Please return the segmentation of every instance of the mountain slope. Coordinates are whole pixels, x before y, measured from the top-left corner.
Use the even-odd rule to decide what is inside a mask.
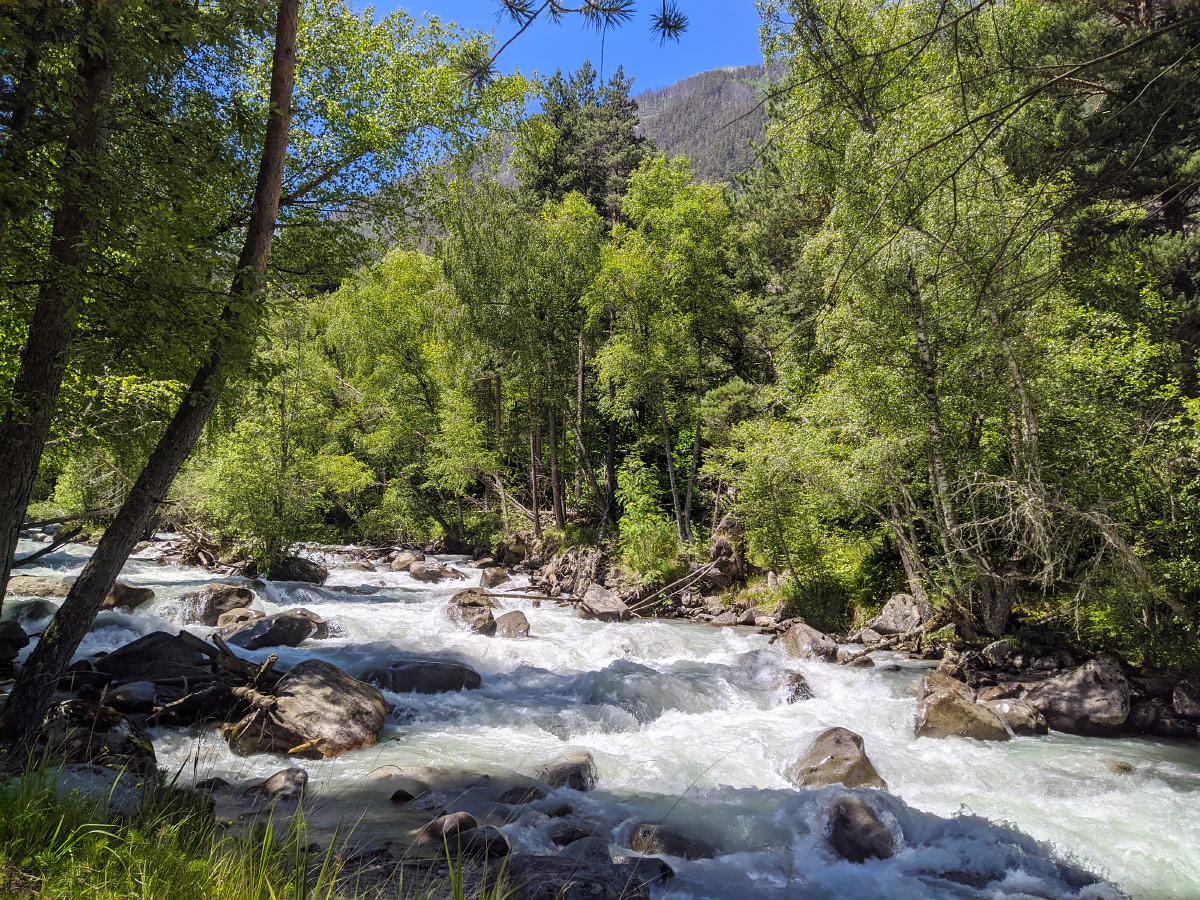
[[[752,143],[761,143],[765,138],[765,114],[759,103],[758,85],[763,79],[762,65],[712,70],[695,75],[669,86],[645,91],[635,97],[639,107],[641,130],[654,141],[659,149],[671,155],[685,154],[690,158],[696,178],[701,181],[726,182],[749,167],[755,159]]]

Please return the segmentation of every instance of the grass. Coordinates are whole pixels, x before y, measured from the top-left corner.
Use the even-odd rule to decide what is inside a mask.
[[[331,850],[316,850],[309,844],[301,818],[283,833],[277,833],[270,821],[252,838],[231,836],[218,829],[203,796],[164,784],[149,789],[136,820],[123,821],[107,815],[107,803],[55,792],[53,771],[29,769],[19,781],[0,785],[0,900],[321,900],[384,896],[454,900],[503,900],[497,889],[472,891],[460,867],[451,865],[450,876],[438,890],[395,884],[381,894],[379,888],[360,888],[340,857]]]

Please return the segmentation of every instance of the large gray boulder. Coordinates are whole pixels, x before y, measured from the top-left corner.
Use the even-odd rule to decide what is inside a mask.
[[[296,647],[313,634],[317,627],[313,621],[308,617],[291,613],[280,613],[259,619],[255,619],[224,629],[221,635],[228,644],[248,650],[254,650],[279,646]]]
[[[221,616],[238,608],[247,608],[255,598],[254,591],[244,585],[228,583],[216,583],[207,586],[183,599],[183,603],[189,614],[189,620],[195,620],[206,626],[217,626]]]
[[[207,656],[175,635],[165,632],[151,632],[95,661],[94,668],[118,683],[141,681],[161,682],[176,679],[190,679],[212,677],[212,666]]]
[[[323,585],[328,578],[329,572],[324,566],[298,556],[286,556],[270,565],[269,578],[276,581],[289,581]]]
[[[61,599],[67,596],[72,585],[63,579],[51,576],[39,576],[15,575],[10,578],[6,591],[7,594],[15,596],[49,598]]]
[[[400,551],[394,558],[391,563],[391,570],[395,572],[407,572],[413,563],[425,560],[424,555],[410,551]]]
[[[834,640],[817,630],[801,622],[793,626],[779,638],[779,643],[788,655],[801,659],[819,659],[830,662],[836,661],[838,646]]]
[[[123,608],[132,610],[154,599],[155,595],[154,591],[149,588],[132,585],[122,581],[116,581],[102,602],[101,609],[108,609]]]
[[[480,586],[486,589],[498,586],[508,581],[509,577],[508,571],[502,567],[490,567],[482,570],[480,578]]]
[[[593,583],[586,591],[579,606],[579,613],[582,618],[608,622],[625,621],[631,617],[631,613],[627,605],[613,592],[599,584]]]
[[[1016,736],[1034,736],[1047,734],[1049,730],[1048,723],[1040,711],[1025,701],[1014,699],[1001,699],[984,702],[984,706],[999,715]]]
[[[808,788],[840,784],[850,787],[865,787],[887,789],[887,783],[878,773],[865,752],[862,737],[846,728],[834,727],[819,734],[787,773],[788,779],[801,788]]]
[[[156,757],[149,735],[142,727],[115,710],[92,701],[73,699],[52,706],[43,722],[39,742],[47,754],[50,762],[57,764],[83,763],[128,770],[144,777],[157,775]]]
[[[409,693],[432,694],[477,689],[483,684],[478,672],[469,666],[453,661],[426,659],[396,661],[384,666],[371,667],[360,676],[362,681],[396,693]]]
[[[887,859],[895,854],[895,840],[872,807],[861,798],[854,796],[845,796],[837,799],[830,808],[830,826],[829,843],[840,856],[853,863],[861,863],[869,859]]]
[[[480,588],[469,588],[454,595],[447,610],[449,618],[462,628],[478,634],[493,635],[496,631],[496,623],[492,610],[498,607],[498,601],[485,590]]]
[[[1175,687],[1172,693],[1172,708],[1177,715],[1193,721],[1200,721],[1200,689],[1190,682],[1181,680]]]
[[[513,610],[496,618],[496,637],[523,638],[530,636],[530,624],[524,613],[519,610]]]
[[[885,636],[902,635],[914,630],[929,621],[934,615],[933,606],[926,600],[920,600],[907,593],[897,593],[889,599],[880,613],[866,626],[877,633]]]
[[[957,736],[983,741],[1006,741],[1010,739],[1010,735],[999,715],[985,705],[977,704],[954,691],[938,691],[924,698],[919,704],[915,729],[916,736],[942,738]]]
[[[1070,733],[1094,735],[1108,735],[1118,731],[1129,716],[1131,696],[1130,685],[1118,663],[1111,659],[1102,657],[1090,661],[1075,669],[1047,680],[1031,689],[1023,699],[1039,710],[1053,729]]]
[[[425,583],[434,583],[446,579],[460,579],[464,577],[438,561],[425,559],[412,562],[408,569],[408,574],[415,580]]]
[[[335,757],[349,751],[375,745],[386,721],[387,705],[378,688],[353,678],[337,667],[322,660],[308,660],[292,668],[279,680],[271,695],[256,703],[256,708],[239,722],[224,729],[231,751],[243,756],[259,753],[278,753],[308,758]]]
[[[0,621],[0,672],[9,668],[22,649],[30,643],[30,639],[19,623],[10,620]]]
[[[922,700],[931,694],[941,691],[949,691],[957,693],[970,702],[975,702],[977,698],[976,691],[963,682],[948,675],[940,672],[931,672],[923,677],[918,690],[918,700]]]

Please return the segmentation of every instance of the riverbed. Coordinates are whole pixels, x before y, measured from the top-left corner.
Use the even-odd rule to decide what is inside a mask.
[[[554,804],[570,793],[571,821],[604,836],[619,848],[637,822],[664,822],[717,845],[723,852],[712,860],[670,860],[678,875],[655,894],[716,900],[840,898],[1109,898],[1197,900],[1200,892],[1200,746],[1147,739],[1097,739],[1054,733],[999,743],[914,738],[915,687],[929,665],[881,652],[875,662],[900,664],[899,672],[784,659],[755,631],[650,620],[608,624],[582,620],[572,608],[510,597],[503,606],[524,611],[532,630],[527,640],[488,637],[460,631],[445,614],[448,598],[480,577],[461,557],[439,557],[462,572],[465,579],[429,587],[399,573],[350,569],[349,558],[331,550],[311,552],[332,569],[325,587],[272,582],[258,588],[255,606],[267,612],[303,605],[335,624],[340,636],[295,647],[242,653],[258,661],[277,651],[281,667],[319,656],[354,674],[395,658],[426,654],[465,662],[483,675],[482,689],[452,694],[386,696],[392,712],[379,745],[332,760],[307,763],[312,801],[326,819],[354,822],[364,844],[386,836],[394,809],[387,802],[398,776],[460,772],[470,776],[526,774],[567,749],[587,749],[597,761],[600,783],[590,794],[558,791],[542,803]],[[817,733],[836,724],[857,732],[889,792],[863,791],[899,840],[897,856],[856,865],[839,859],[822,838],[829,801],[845,789],[795,790],[783,775]],[[154,545],[129,562],[122,579],[155,589],[156,598],[135,613],[103,612],[79,656],[115,649],[153,630],[177,631],[185,625],[182,596],[220,578],[200,569],[158,564]],[[160,766],[187,782],[217,775],[230,779],[269,775],[290,763],[277,756],[238,758],[229,752],[215,727],[152,731]],[[515,851],[554,853],[551,832],[565,821],[543,814],[548,805],[533,804],[514,812],[503,828]],[[71,576],[79,572],[90,548],[69,544],[21,574]],[[802,672],[816,696],[790,705],[779,685],[781,669]],[[1069,872],[1072,862],[1112,883],[1081,887]],[[485,801],[467,788],[439,803],[468,809]],[[517,577],[497,591],[527,592],[527,582]],[[22,540],[21,555],[40,546]],[[202,637],[212,629],[187,625]]]

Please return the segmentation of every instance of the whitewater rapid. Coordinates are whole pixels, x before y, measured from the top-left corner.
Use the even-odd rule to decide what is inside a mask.
[[[1094,739],[1055,733],[1000,743],[914,738],[915,686],[928,665],[881,653],[875,661],[899,663],[900,672],[850,668],[783,658],[752,630],[652,621],[607,624],[579,619],[573,609],[509,598],[503,607],[523,610],[532,628],[528,640],[492,638],[459,631],[444,612],[450,596],[479,579],[459,558],[442,557],[468,577],[429,588],[400,573],[356,571],[337,555],[326,555],[332,574],[325,588],[271,582],[257,589],[256,606],[267,612],[303,605],[337,625],[342,637],[243,655],[259,661],[276,651],[283,666],[319,656],[356,675],[367,667],[411,655],[432,655],[466,662],[483,675],[483,689],[435,696],[385,694],[393,710],[379,745],[329,761],[304,762],[315,798],[325,798],[326,815],[344,815],[356,802],[371,809],[357,817],[365,841],[386,834],[393,811],[386,803],[397,776],[456,770],[483,775],[527,774],[569,747],[590,750],[601,774],[598,789],[584,796],[558,790],[542,803],[519,809],[504,831],[517,851],[552,853],[551,829],[578,822],[620,846],[635,822],[662,822],[722,847],[722,856],[698,862],[671,860],[678,877],[656,891],[681,897],[739,900],[748,893],[774,900],[1063,897],[1091,900],[1121,896],[1107,884],[1081,887],[1059,860],[1074,861],[1138,900],[1198,900],[1200,891],[1200,748],[1153,739]],[[864,793],[901,841],[896,857],[858,865],[839,860],[823,839],[828,801],[844,788],[797,792],[782,775],[819,731],[837,725],[856,731],[890,791]],[[155,589],[156,599],[135,613],[103,612],[79,656],[112,650],[152,630],[176,631],[185,624],[180,597],[216,579],[207,572],[134,558],[122,578]],[[229,779],[268,775],[288,764],[280,756],[234,757],[213,727],[153,731],[160,766],[188,781],[218,774]],[[21,574],[76,575],[90,550],[72,544]],[[802,671],[815,698],[789,705],[778,683],[780,670]],[[440,800],[446,807],[472,809],[485,801],[468,791]],[[574,811],[570,819],[551,819],[539,812],[568,796]],[[528,585],[517,578],[498,590],[519,591]],[[1130,775],[1114,772],[1116,761],[1134,766]],[[22,541],[22,554],[39,545]]]

